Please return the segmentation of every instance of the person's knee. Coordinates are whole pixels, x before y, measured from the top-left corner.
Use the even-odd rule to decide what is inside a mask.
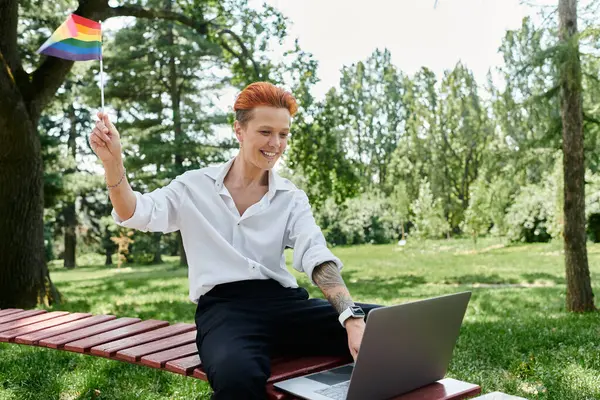
[[[238,354],[223,354],[211,361],[210,366],[207,366],[207,374],[214,393],[213,399],[260,399],[262,400],[266,398],[266,384],[269,373],[269,366],[257,359],[250,357],[243,357]]]

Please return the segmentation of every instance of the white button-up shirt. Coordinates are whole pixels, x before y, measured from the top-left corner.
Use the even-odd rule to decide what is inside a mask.
[[[323,234],[315,222],[306,194],[287,179],[283,179],[273,170],[269,171],[269,190],[260,201],[249,207],[241,217],[232,198],[224,184],[224,179],[234,159],[220,166],[188,171],[177,177],[166,186],[146,194],[134,191],[137,200],[134,215],[124,222],[112,209],[112,216],[118,225],[143,231],[164,232],[181,231],[188,262],[189,296],[192,302],[197,303],[199,297],[218,284],[253,279],[274,279],[285,287],[298,287],[296,279],[286,268],[284,251],[287,246],[294,249],[293,266],[296,270],[305,272],[312,282],[312,272],[315,267],[327,261],[334,261],[341,271],[342,263],[327,247]]]

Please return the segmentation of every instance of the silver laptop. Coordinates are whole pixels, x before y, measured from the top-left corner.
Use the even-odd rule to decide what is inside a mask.
[[[359,353],[355,363],[324,371],[276,383],[275,387],[299,397],[310,400],[353,399],[386,399],[403,394],[442,379],[446,373],[471,294],[471,292],[460,293],[371,310],[369,314]]]

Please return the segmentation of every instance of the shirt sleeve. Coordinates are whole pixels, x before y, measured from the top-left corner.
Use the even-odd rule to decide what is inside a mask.
[[[186,191],[185,186],[180,180],[181,176],[179,176],[166,186],[155,190],[146,194],[142,194],[138,191],[134,191],[136,198],[136,205],[134,213],[128,220],[122,220],[113,208],[111,214],[116,223],[121,226],[139,230],[145,232],[150,231],[167,233],[179,230],[179,216],[180,206]]]
[[[316,284],[313,279],[312,274],[315,267],[325,262],[330,261],[334,262],[340,271],[343,265],[339,258],[335,257],[332,252],[328,249],[325,239],[320,228],[315,222],[309,202],[308,198],[303,190],[299,190],[296,195],[294,204],[288,224],[286,246],[293,248],[293,267],[300,272],[305,272],[313,284]]]

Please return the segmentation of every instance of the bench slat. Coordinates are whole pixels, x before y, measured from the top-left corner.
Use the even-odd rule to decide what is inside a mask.
[[[25,310],[21,309],[17,309],[11,308],[9,309],[4,309],[0,310],[0,316],[3,316],[11,314],[18,312],[21,312]]]
[[[129,325],[139,322],[140,318],[133,318],[125,317],[98,324],[74,331],[55,336],[39,341],[39,345],[41,346],[53,348],[62,348],[67,343],[71,342],[105,332]]]
[[[108,331],[69,342],[64,344],[64,350],[82,353],[89,352],[91,348],[97,346],[120,339],[160,328],[168,325],[168,321],[152,320],[147,320],[122,327],[114,330]]]
[[[46,339],[51,337],[60,335],[87,327],[100,324],[117,318],[113,315],[97,315],[86,318],[70,322],[44,329],[40,331],[18,336],[15,339],[15,343],[31,345],[37,345],[40,340]]]
[[[170,338],[178,334],[196,330],[196,326],[192,324],[182,323],[178,323],[173,325],[168,326],[148,332],[110,342],[97,346],[91,348],[90,352],[91,354],[105,357],[113,357],[118,351],[137,346],[147,343],[166,338]]]
[[[28,325],[1,332],[0,335],[0,341],[5,341],[12,342],[18,336],[42,330],[51,327],[91,316],[89,313],[75,313],[71,314],[67,313],[66,315],[60,316]],[[40,316],[50,315],[48,314],[44,314]]]
[[[156,368],[160,368],[164,367],[167,362],[173,360],[179,359],[185,357],[191,356],[198,353],[196,342],[173,348],[160,352],[148,355],[141,358],[140,363],[144,365]]]
[[[191,343],[195,343],[196,339],[196,330],[189,332],[142,345],[118,351],[115,356],[116,359],[132,362],[137,362],[144,356],[173,348],[179,346]]]
[[[164,368],[169,371],[187,376],[191,374],[193,370],[201,365],[200,358],[198,354],[190,356],[175,360],[170,361],[166,363]]]
[[[48,320],[69,314],[68,312],[62,311],[55,311],[52,312],[41,314],[12,321],[0,324],[0,333],[29,325],[47,320]]]
[[[460,381],[450,378],[446,378],[419,389],[413,391],[393,398],[392,400],[420,400],[424,399],[433,400],[455,400],[464,399],[479,394],[481,390],[479,386],[465,382]]]
[[[28,317],[41,314],[48,312],[44,310],[27,310],[25,311],[21,311],[16,313],[12,313],[8,315],[2,316],[0,316],[0,324],[1,324],[9,322]]]

